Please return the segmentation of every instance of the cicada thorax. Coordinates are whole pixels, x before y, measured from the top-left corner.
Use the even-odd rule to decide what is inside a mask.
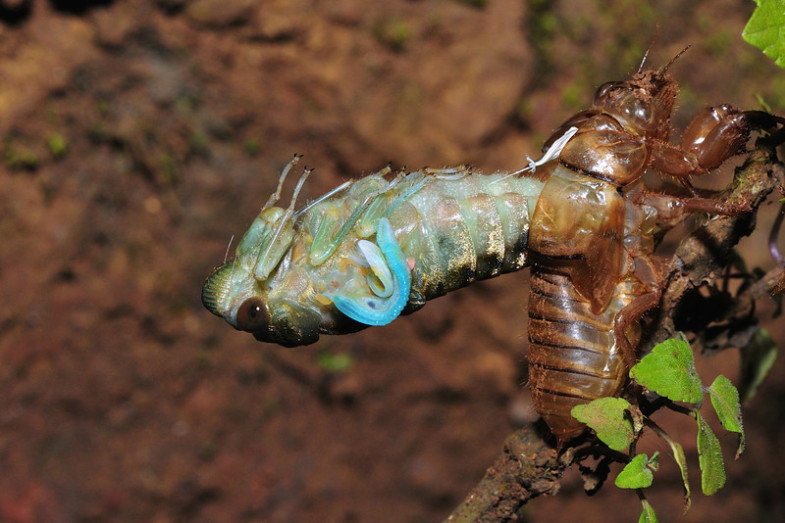
[[[614,184],[578,173],[560,165],[551,174],[538,201],[532,220],[529,248],[536,270],[540,267],[555,267],[567,274],[579,293],[590,301],[594,312],[598,313],[605,309],[622,271],[624,249],[623,244],[626,203]]]

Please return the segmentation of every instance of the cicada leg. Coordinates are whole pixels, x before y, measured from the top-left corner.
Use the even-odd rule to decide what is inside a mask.
[[[742,205],[729,203],[720,199],[697,197],[680,197],[664,194],[645,192],[630,195],[633,202],[651,207],[657,211],[657,223],[664,228],[669,228],[683,221],[689,214],[700,213],[707,213],[725,216],[735,216],[749,210]]]
[[[743,152],[752,130],[776,131],[779,126],[778,139],[780,141],[785,119],[760,111],[743,111],[729,104],[725,104],[704,109],[692,121],[682,135],[681,145],[677,147],[662,141],[650,140],[652,166],[659,171],[678,178],[685,179],[690,176],[704,174],[722,165],[728,158]]]
[[[372,197],[368,196],[351,214],[334,235],[328,234],[333,229],[337,222],[336,218],[328,218],[321,223],[314,238],[309,255],[309,260],[312,265],[317,266],[322,264],[331,256],[346,237],[362,214],[370,203]]]
[[[630,341],[628,329],[638,325],[641,318],[649,311],[657,306],[660,300],[661,292],[658,290],[641,295],[619,312],[614,320],[613,330],[618,347],[626,368],[628,371],[634,365],[637,360],[636,350],[637,340],[633,343]]]
[[[397,178],[391,182],[386,182],[383,177],[390,172],[390,168],[386,167],[375,174],[359,180],[351,187],[349,197],[360,202],[338,229],[339,211],[333,216],[322,218],[316,229],[309,254],[309,260],[312,265],[317,266],[325,262],[333,254],[343,241],[353,230],[359,238],[365,238],[370,236],[375,232],[375,228],[382,216],[389,216],[397,205],[400,200],[404,200],[423,185],[424,181],[419,182],[394,199],[390,196],[402,178]]]

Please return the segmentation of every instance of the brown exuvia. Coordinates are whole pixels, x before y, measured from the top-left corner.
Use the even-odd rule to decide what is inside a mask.
[[[592,107],[569,118],[546,143],[546,147],[568,129],[576,127],[577,131],[545,174],[548,178],[532,218],[529,251],[532,270],[529,310],[529,373],[535,406],[561,444],[583,432],[584,426],[570,415],[571,407],[602,397],[619,395],[637,355],[635,351],[640,339],[640,317],[658,304],[662,288],[661,263],[654,255],[655,237],[693,212],[732,215],[744,211],[717,200],[694,196],[682,197],[648,191],[640,179],[648,169],[678,179],[693,195],[688,177],[713,171],[729,158],[744,151],[751,130],[778,128],[783,119],[758,111],[744,111],[727,104],[706,108],[689,123],[678,145],[670,145],[670,120],[678,88],[668,69],[670,64],[658,70],[640,70],[628,81],[606,83],[597,90]]]

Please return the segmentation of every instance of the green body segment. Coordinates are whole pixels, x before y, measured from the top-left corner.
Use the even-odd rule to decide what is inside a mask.
[[[432,180],[404,202],[389,216],[403,252],[413,259],[412,282],[413,294],[428,300],[465,286],[477,280],[485,279],[523,268],[527,263],[527,248],[531,216],[543,185],[537,178],[471,174],[457,180],[439,179],[437,175],[428,175]]]

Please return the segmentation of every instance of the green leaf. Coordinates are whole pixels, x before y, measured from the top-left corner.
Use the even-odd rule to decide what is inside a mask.
[[[776,358],[778,350],[774,341],[765,329],[760,328],[749,342],[741,351],[741,381],[740,388],[743,401],[747,401],[754,396],[758,388],[772,367]]]
[[[742,424],[741,410],[738,392],[729,379],[722,375],[718,375],[708,390],[710,394],[711,402],[723,427],[728,431],[738,433],[740,436],[739,447],[737,451],[736,458],[743,452],[745,445],[745,436]]]
[[[655,424],[652,427],[658,435],[666,441],[669,445],[673,454],[673,457],[680,469],[684,488],[685,502],[685,514],[691,505],[691,493],[688,479],[686,455],[681,444],[676,441]]]
[[[760,49],[781,67],[785,67],[785,9],[781,0],[756,0],[758,6],[753,13],[742,33],[743,40]]]
[[[631,369],[630,376],[642,385],[662,396],[672,400],[696,404],[700,402],[702,397],[701,384],[695,369],[692,351],[688,343],[684,340],[672,339],[656,345],[650,353]]]
[[[685,512],[691,507],[691,493],[688,479],[687,464],[686,456],[684,451],[682,445],[673,440],[669,441],[673,454],[674,459],[679,467],[681,474],[684,488],[685,504]]]
[[[641,514],[639,518],[639,523],[659,523],[655,513],[653,508],[648,502],[645,498],[641,500],[643,509]]]
[[[649,457],[645,454],[638,454],[630,461],[618,475],[615,480],[615,485],[620,488],[633,489],[646,488],[652,485],[653,479],[653,475],[652,468],[649,467]]]
[[[720,445],[717,438],[702,416],[695,410],[698,427],[697,443],[699,456],[699,463],[701,470],[701,480],[702,492],[706,495],[712,495],[718,491],[724,484],[726,479]]]
[[[614,450],[622,451],[629,447],[635,436],[631,419],[624,413],[631,405],[622,398],[608,398],[597,399],[585,405],[576,405],[571,412],[572,416],[584,423],[595,431],[599,439]]]

